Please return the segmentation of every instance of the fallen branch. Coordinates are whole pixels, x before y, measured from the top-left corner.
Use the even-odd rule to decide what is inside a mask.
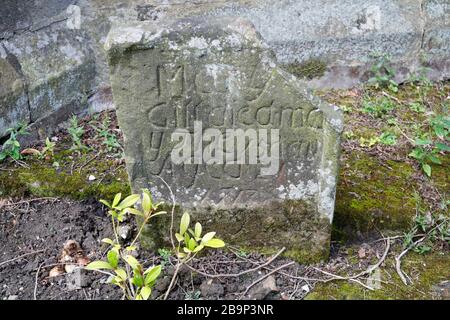
[[[35,281],[34,292],[33,297],[34,295],[34,300],[37,300],[37,293],[38,279],[39,273],[42,266],[45,262],[46,261],[42,262],[39,266],[37,272],[36,270]]]
[[[230,274],[209,274],[201,271],[187,264],[186,265],[188,268],[197,273],[209,278],[213,278],[232,277],[238,277],[249,273],[254,272],[271,264],[281,253],[285,251],[285,247],[284,247],[279,251],[265,263],[257,266],[257,267],[243,271],[238,273]]]
[[[2,207],[11,206],[13,206],[27,203],[27,204],[32,202],[39,201],[47,200],[51,200],[55,201],[59,199],[58,198],[50,197],[44,197],[40,198],[36,198],[28,200],[24,200],[13,203],[10,203],[2,204]]]
[[[46,249],[41,249],[43,250],[39,250],[24,254],[15,258],[8,260],[5,261],[0,263],[0,267],[7,264],[23,258],[27,256],[28,256],[40,253],[46,251]]]
[[[424,241],[434,230],[438,228],[449,220],[450,219],[445,219],[445,220],[431,229],[421,238],[410,245],[396,257],[395,258],[395,262],[396,271],[399,276],[404,284],[408,285],[412,283],[411,279],[408,280],[405,273],[401,270],[401,261],[402,257],[408,253],[411,249],[415,247],[420,243]],[[418,234],[414,237],[419,236]]]
[[[323,282],[326,282],[334,280],[344,280],[351,281],[357,283],[366,288],[370,290],[374,290],[375,289],[371,287],[366,285],[357,279],[365,275],[370,274],[380,266],[385,260],[390,249],[390,237],[386,238],[386,243],[385,250],[382,256],[376,264],[371,266],[364,271],[352,276],[343,277],[332,273],[327,272],[317,268],[314,268],[315,270],[332,277],[333,278],[327,279]]]
[[[173,238],[174,217],[176,200],[173,192],[171,188],[167,182],[162,178],[159,176],[157,176],[165,185],[168,189],[171,195],[172,204],[171,217],[170,227],[169,231],[171,244],[175,252],[176,248]]]

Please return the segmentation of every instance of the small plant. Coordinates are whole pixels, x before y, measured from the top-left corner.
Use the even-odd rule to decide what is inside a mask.
[[[385,145],[395,145],[397,142],[397,136],[394,134],[390,132],[384,132],[380,135],[379,140],[379,142]]]
[[[408,233],[405,234],[403,241],[403,247],[411,249],[417,253],[422,254],[428,253],[432,250],[433,244],[439,241],[443,243],[450,243],[450,220],[448,216],[437,213],[431,214],[420,207],[420,197],[416,192],[415,196],[417,204],[417,212],[413,226]],[[417,238],[421,238],[417,242]]]
[[[390,117],[392,118],[388,118],[386,121],[388,125],[393,126],[398,126],[398,120],[394,117]]]
[[[85,269],[106,272],[102,270],[114,272],[111,283],[121,288],[126,298],[133,300],[147,300],[150,296],[155,283],[162,270],[162,266],[152,266],[144,270],[143,266],[131,253],[136,250],[135,244],[147,222],[152,218],[167,213],[159,210],[161,203],[154,204],[149,191],[144,189],[141,195],[133,194],[127,197],[121,201],[121,193],[117,194],[111,203],[105,200],[99,201],[109,208],[108,213],[111,217],[115,240],[107,238],[101,241],[108,244],[112,247],[108,252],[106,261],[99,260],[90,263]],[[138,232],[129,246],[123,248],[119,240],[118,227],[128,213],[141,217],[143,220]],[[134,205],[141,199],[141,210],[134,208]]]
[[[344,113],[351,113],[353,110],[354,109],[350,106],[345,105],[341,105],[340,108]]]
[[[374,100],[364,99],[362,106],[362,112],[370,114],[376,118],[380,118],[386,115],[395,109],[396,105],[392,102],[392,100],[387,97],[383,96]]]
[[[116,134],[113,133],[109,128],[110,124],[110,120],[108,115],[106,115],[106,116],[99,127],[93,126],[93,127],[97,132],[98,136],[103,140],[102,144],[106,146],[109,152],[121,149],[121,146],[117,138]]]
[[[431,131],[430,133],[423,134],[418,138],[415,139],[414,144],[414,149],[409,154],[409,156],[417,160],[427,176],[431,177],[432,173],[432,169],[430,163],[441,165],[442,161],[438,157],[440,153],[450,152],[450,147],[445,143],[449,140],[450,120],[448,116],[439,115],[434,117],[429,120]]]
[[[170,250],[162,248],[163,249],[158,249],[158,253],[161,257],[163,260],[161,264],[164,268],[165,265],[169,264],[170,260],[169,260],[172,254]]]
[[[84,135],[85,131],[83,127],[79,125],[78,120],[78,119],[74,114],[69,120],[69,125],[68,132],[71,138],[72,142],[71,150],[76,151],[80,151],[88,149],[82,142],[82,136]]]
[[[395,72],[391,65],[391,60],[389,56],[385,54],[374,53],[370,56],[375,60],[375,63],[371,66],[370,70],[374,76],[367,81],[378,89],[381,88],[387,88],[394,93],[398,92],[398,83],[394,80],[395,76]]]
[[[345,138],[348,140],[351,140],[355,138],[355,136],[354,132],[350,130],[351,131],[346,131],[343,133]]]
[[[365,137],[360,137],[359,141],[359,145],[362,147],[367,147],[369,148],[377,144],[380,140],[380,138],[375,136],[374,137],[364,138]]]
[[[165,264],[169,262],[171,251],[164,249],[157,250],[165,261],[160,265],[151,267],[144,270],[143,266],[131,253],[137,250],[135,244],[147,223],[151,218],[167,213],[159,209],[163,202],[155,204],[148,189],[143,189],[141,194],[132,194],[121,201],[121,193],[117,194],[111,202],[100,200],[108,209],[108,214],[110,215],[115,239],[106,238],[101,241],[108,244],[112,247],[107,253],[106,260],[100,260],[94,261],[87,265],[86,269],[101,272],[112,276],[111,283],[119,287],[123,292],[125,298],[136,300],[146,300],[150,297],[153,287]],[[189,228],[190,218],[189,213],[184,213],[180,223],[180,229],[176,236],[179,245],[176,249],[178,260],[170,285],[165,294],[166,299],[173,285],[180,267],[192,259],[205,247],[220,248],[226,244],[215,236],[215,232],[206,233],[202,237],[202,225],[197,222],[193,230]],[[118,227],[128,213],[141,217],[142,222],[136,235],[129,246],[123,247],[119,240]],[[140,209],[135,208],[135,204],[140,201]]]
[[[178,262],[175,267],[175,271],[171,281],[164,297],[166,300],[175,282],[179,270],[182,265],[186,264],[191,260],[206,247],[213,248],[221,248],[225,246],[225,243],[221,240],[215,237],[216,232],[209,232],[203,235],[202,234],[202,225],[198,222],[195,224],[194,229],[189,228],[190,222],[190,216],[186,211],[182,216],[180,223],[179,230],[175,235],[178,242],[176,249],[176,253],[178,258]]]
[[[409,154],[409,156],[415,159],[419,162],[420,166],[427,176],[431,177],[432,169],[429,163],[430,162],[437,164],[441,164],[441,160],[437,156],[437,150],[432,148],[431,143],[432,145],[432,140],[415,139],[415,147]]]
[[[39,150],[32,148],[23,149],[22,154],[30,154],[35,155],[40,159],[48,159],[54,156],[54,148],[57,144],[53,142],[47,137],[45,141],[45,146],[40,150]]]
[[[53,157],[54,155],[54,149],[56,145],[56,143],[51,141],[48,137],[47,137],[45,141],[45,145],[41,151],[41,155],[40,156],[41,158],[45,158],[48,154],[48,156]]]
[[[411,110],[417,113],[425,113],[426,110],[423,104],[418,102],[411,102],[413,103],[409,103],[408,105]]]
[[[202,225],[198,222],[196,223],[193,231],[190,227],[189,229],[190,219],[189,213],[185,212],[181,219],[179,232],[175,234],[175,236],[178,242],[177,255],[180,258],[187,260],[198,253],[206,247],[217,248],[225,247],[225,243],[221,240],[215,237],[216,232],[209,232],[202,236]]]
[[[437,117],[431,118],[429,122],[434,134],[435,134],[438,139],[443,141],[448,140],[448,138],[450,130],[450,116],[448,116],[438,115]]]
[[[196,291],[190,291],[185,293],[185,300],[201,300],[201,292],[198,290],[194,290]]]
[[[9,157],[16,161],[22,158],[20,151],[21,146],[18,140],[17,140],[19,136],[23,136],[28,134],[27,127],[26,123],[19,123],[17,127],[8,129],[7,132],[10,136],[5,142],[0,150],[0,161],[2,161]]]

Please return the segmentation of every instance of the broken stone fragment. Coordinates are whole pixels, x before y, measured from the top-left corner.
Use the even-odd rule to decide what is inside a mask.
[[[66,282],[67,288],[69,291],[78,290],[84,287],[88,287],[90,283],[90,279],[88,273],[89,272],[84,269],[79,267],[77,267],[72,271],[74,272],[68,273],[66,275]]]
[[[276,281],[274,277],[273,276],[269,276],[264,280],[258,283],[251,288],[248,293],[248,298],[251,300],[263,300],[265,299],[271,294],[279,292],[279,290],[276,285]]]

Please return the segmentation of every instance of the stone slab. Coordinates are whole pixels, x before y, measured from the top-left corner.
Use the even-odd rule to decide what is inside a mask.
[[[172,191],[179,206],[192,212],[195,220],[200,220],[208,227],[214,227],[228,242],[263,249],[288,247],[293,256],[323,257],[329,250],[330,227],[333,215],[340,133],[342,129],[342,116],[337,107],[325,104],[311,94],[303,83],[277,66],[275,57],[251,23],[241,18],[192,18],[166,24],[141,23],[118,27],[111,31],[105,45],[109,55],[112,88],[120,127],[124,134],[127,169],[134,192],[148,186],[156,199],[170,201]],[[243,153],[230,152],[226,145],[229,129],[238,136],[247,135]],[[173,151],[187,145],[193,149],[180,157],[183,161],[175,160]],[[252,164],[250,153],[255,147],[259,155]],[[180,130],[190,138],[174,139]],[[236,163],[242,153],[247,158],[241,163]],[[225,155],[230,155],[234,162],[225,161]],[[152,238],[157,242],[157,232],[153,232]],[[195,136],[199,131],[204,137]]]

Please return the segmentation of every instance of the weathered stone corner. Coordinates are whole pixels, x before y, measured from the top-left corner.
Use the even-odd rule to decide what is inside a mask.
[[[330,227],[333,217],[338,158],[343,119],[338,108],[324,103],[312,95],[303,83],[277,66],[276,60],[251,23],[242,18],[197,18],[180,20],[163,24],[142,23],[116,27],[111,30],[105,45],[109,58],[111,82],[120,126],[124,133],[126,161],[131,184],[134,192],[146,186],[158,200],[170,201],[172,191],[181,210],[190,210],[194,220],[200,220],[206,229],[212,228],[229,243],[269,252],[285,246],[291,256],[299,260],[313,261],[325,257],[329,249]],[[151,229],[149,243],[159,243],[168,237],[161,218]],[[243,137],[242,150],[229,149],[229,141],[233,146]],[[192,155],[184,153],[193,146]]]

